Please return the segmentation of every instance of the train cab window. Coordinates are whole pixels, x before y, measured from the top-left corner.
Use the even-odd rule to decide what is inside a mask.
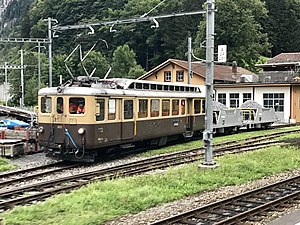
[[[105,100],[103,99],[97,99],[96,108],[96,121],[102,121],[104,120],[105,110]]]
[[[186,103],[185,105],[185,100],[181,100],[181,115],[185,115],[185,107]]]
[[[85,99],[81,97],[79,98],[70,98],[69,101],[69,113],[72,114],[84,114],[85,112]]]
[[[172,100],[172,115],[179,115],[179,100]]]
[[[63,114],[63,104],[64,106],[63,102],[63,98],[62,97],[58,97],[56,103],[56,109],[57,113],[61,114],[62,112]]]
[[[52,101],[51,97],[42,97],[41,100],[41,112],[44,113],[51,113],[52,111]]]
[[[148,100],[146,99],[140,99],[139,101],[138,114],[138,118],[144,118],[148,117]]]
[[[201,110],[201,100],[195,100],[194,103],[194,114],[200,114]]]
[[[206,110],[205,105],[206,104],[205,100],[202,100],[202,104],[201,113],[203,113],[204,114]]]
[[[108,119],[111,120],[115,120],[116,118],[116,99],[109,99],[108,104]]]
[[[133,117],[133,100],[124,100],[124,119],[132,119]]]
[[[153,117],[158,117],[159,115],[160,107],[160,103],[159,99],[152,99],[150,103],[150,116]]]
[[[169,116],[170,114],[170,100],[162,100],[162,116]]]

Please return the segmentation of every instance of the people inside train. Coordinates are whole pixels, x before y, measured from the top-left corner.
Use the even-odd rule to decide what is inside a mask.
[[[77,114],[84,114],[85,112],[85,106],[84,101],[80,101],[77,109]]]
[[[77,108],[78,108],[76,104],[74,103],[70,103],[69,106],[69,113],[72,114],[76,114],[77,112]]]

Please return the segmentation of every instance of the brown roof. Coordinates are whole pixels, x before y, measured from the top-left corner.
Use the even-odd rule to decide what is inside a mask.
[[[269,60],[268,60],[267,64],[280,63],[285,63],[296,62],[300,62],[300,52],[295,52],[291,53],[282,53]]]
[[[214,64],[214,80],[224,81],[231,82],[236,82],[237,78],[244,74],[250,75],[251,74],[252,75],[253,73],[241,67],[237,67],[237,73],[232,72],[232,66]],[[171,59],[169,59],[153,69],[140,77],[137,79],[145,79],[150,76],[155,72],[161,69],[171,63],[173,63],[187,70],[188,70],[188,62],[183,60]],[[203,62],[198,62],[200,61],[196,62],[192,62],[192,70],[193,74],[196,74],[204,78],[205,78],[206,74],[206,64]]]

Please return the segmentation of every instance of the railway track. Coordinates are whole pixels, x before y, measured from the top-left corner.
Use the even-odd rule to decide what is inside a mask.
[[[252,221],[261,220],[261,217],[265,215],[269,211],[273,211],[280,208],[299,201],[300,199],[300,176],[299,176],[276,183],[257,189],[220,201],[200,207],[190,211],[149,224],[152,225],[201,225],[203,224],[208,225],[212,224],[216,225],[235,224],[241,224],[247,221]]]
[[[48,175],[52,176],[57,173],[62,173],[60,172],[66,171],[66,172],[70,169],[85,165],[83,164],[68,164],[64,162],[59,162],[51,164],[45,165],[29,168],[23,170],[19,170],[0,174],[0,190],[8,186],[32,180],[38,178],[44,177]],[[222,154],[222,150],[221,146],[227,146],[225,150],[229,150],[230,147],[235,149],[239,145],[246,145],[248,142],[240,141],[232,141],[214,145],[214,147],[218,149],[214,151],[216,156]],[[284,131],[276,133],[260,136],[249,138],[248,141],[261,141],[269,139],[271,137],[276,137],[292,132],[296,131]],[[201,149],[195,149],[193,150],[187,150],[190,151],[201,151]],[[142,152],[139,148],[136,152]],[[127,153],[132,155],[132,152]],[[217,152],[221,151],[221,153]]]
[[[0,190],[6,186],[11,185],[15,183],[22,182],[28,180],[42,177],[50,174],[52,175],[66,170],[75,168],[83,165],[81,164],[68,164],[64,162],[59,162],[55,163],[39,166],[29,168],[21,170],[14,171],[6,173],[0,174]]]
[[[203,159],[204,155],[204,148],[188,150],[182,152],[165,155],[157,156],[139,161],[104,169],[97,170],[47,181],[37,183],[0,191],[0,212],[11,208],[16,205],[39,201],[58,193],[67,192],[73,189],[78,188],[91,182],[98,180],[98,181],[140,174],[157,169],[163,169],[170,166],[179,165],[184,163],[188,163]],[[226,146],[222,145],[214,150],[214,155],[219,156],[225,154],[252,150],[279,144],[281,142],[269,140],[269,139],[283,134],[281,131],[271,136],[266,134],[265,137],[256,137],[243,142],[243,147],[240,142],[236,142],[226,143]],[[287,130],[284,134],[288,134]]]

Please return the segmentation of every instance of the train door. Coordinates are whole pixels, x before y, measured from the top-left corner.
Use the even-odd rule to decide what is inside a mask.
[[[61,123],[65,123],[66,118],[65,113],[66,113],[65,110],[66,110],[64,106],[66,105],[63,98],[62,97],[58,97],[55,99],[55,103],[54,108],[55,108],[54,113],[55,116],[53,118],[55,123],[56,122]]]
[[[194,122],[194,118],[193,113],[194,115],[193,111],[194,113],[193,106],[193,99],[187,99],[187,116],[188,114],[187,119],[187,129],[185,130],[189,131],[193,131]]]
[[[110,98],[109,100],[108,98],[108,119],[109,129],[107,130],[109,138],[109,141],[116,141],[121,140],[121,137],[122,123],[120,115],[121,109],[120,104],[121,106],[121,99],[114,98]]]
[[[121,115],[122,120],[121,125],[121,130],[122,140],[131,139],[135,136],[135,124],[136,124],[134,120],[134,99],[123,99],[122,104],[122,108],[121,113],[124,115]]]

